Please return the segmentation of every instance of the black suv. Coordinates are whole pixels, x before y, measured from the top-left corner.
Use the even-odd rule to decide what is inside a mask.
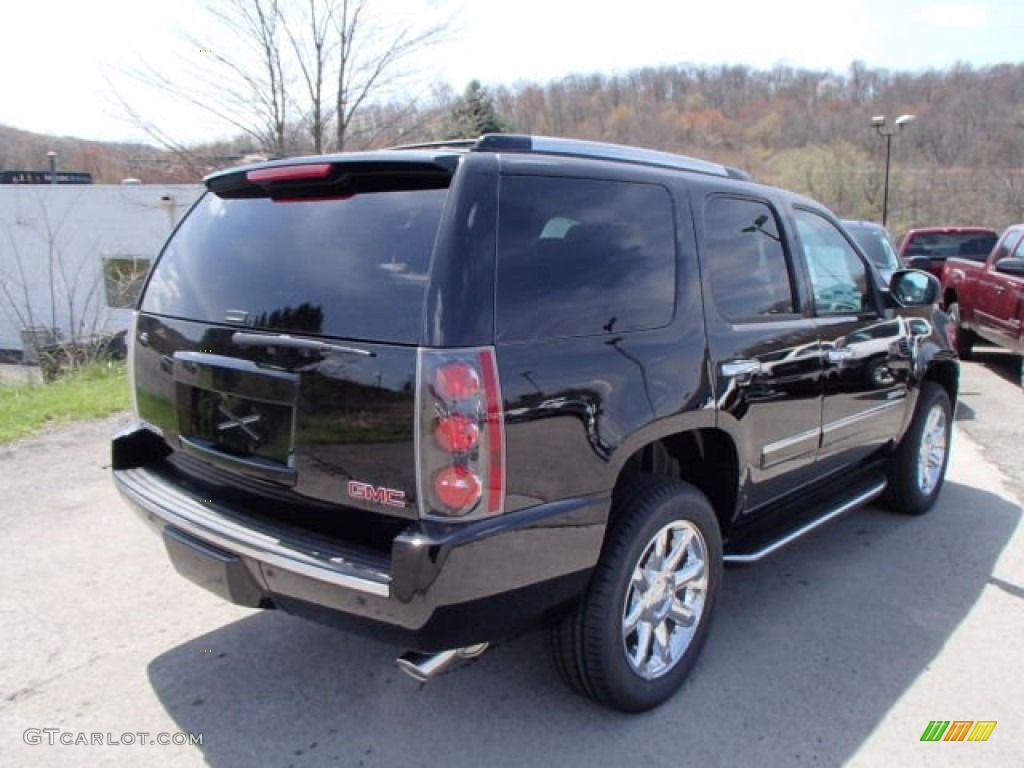
[[[634,712],[657,705],[678,689],[704,643],[721,586],[723,563],[755,561],[830,518],[884,496],[893,508],[916,515],[932,507],[943,483],[959,376],[933,276],[898,269],[884,291],[870,263],[830,213],[813,201],[753,182],[740,171],[694,159],[620,146],[530,136],[488,135],[474,141],[271,162],[211,175],[204,194],[168,241],[147,280],[129,341],[137,424],[113,439],[113,477],[123,496],[159,531],[177,571],[229,600],[363,629],[411,648],[398,663],[420,680],[523,630],[546,627],[558,671],[575,689],[611,707]],[[879,324],[885,324],[884,375],[864,376],[864,360],[877,358]]]

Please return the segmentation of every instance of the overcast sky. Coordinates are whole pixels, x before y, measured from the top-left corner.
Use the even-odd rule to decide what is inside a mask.
[[[372,0],[376,6],[428,24],[447,17],[454,21],[450,38],[414,64],[422,82],[447,82],[460,92],[473,77],[490,86],[528,80],[543,82],[573,73],[622,72],[637,67],[686,63],[747,65],[767,69],[779,63],[843,73],[854,59],[873,67],[915,71],[966,62],[976,67],[1024,61],[1020,52],[1024,31],[1024,0],[887,0],[718,0],[628,0],[624,2],[580,0]],[[231,131],[174,103],[165,95],[135,87],[121,72],[148,65],[172,75],[203,55],[182,42],[185,36],[209,28],[199,0],[20,0],[7,0],[0,56],[0,123],[27,130],[105,140],[145,139],[110,95],[111,84],[127,95],[140,113],[160,123],[174,136],[191,141],[230,135]]]

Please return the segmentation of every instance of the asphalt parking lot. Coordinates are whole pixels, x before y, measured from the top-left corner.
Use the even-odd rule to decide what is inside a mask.
[[[609,713],[573,695],[559,683],[537,635],[501,646],[422,687],[393,668],[400,650],[272,612],[255,612],[227,605],[175,575],[160,544],[116,496],[106,469],[108,436],[125,417],[73,427],[0,450],[0,579],[6,587],[0,595],[0,760],[4,765],[289,766],[865,765],[1023,765],[1024,750],[1024,534],[1014,488],[1020,491],[1024,397],[996,358],[965,366],[964,389],[949,479],[938,506],[924,518],[909,519],[870,508],[853,513],[756,566],[728,570],[720,609],[702,660],[681,693],[660,709],[639,717]],[[998,725],[985,743],[921,743],[922,732],[935,720],[996,720]],[[158,733],[202,734],[202,746],[153,745]],[[137,733],[132,744],[61,745],[59,738],[118,741]]]

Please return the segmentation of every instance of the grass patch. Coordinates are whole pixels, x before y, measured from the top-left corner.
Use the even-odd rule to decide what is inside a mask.
[[[0,443],[5,443],[34,434],[45,428],[77,421],[101,418],[130,407],[130,397],[125,365],[100,363],[79,370],[48,384],[22,384],[10,386],[0,386]]]

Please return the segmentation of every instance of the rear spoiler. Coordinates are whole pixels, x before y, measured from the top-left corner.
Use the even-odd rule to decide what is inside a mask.
[[[425,154],[417,158],[379,153],[366,153],[332,158],[305,158],[226,170],[206,177],[204,183],[209,191],[224,199],[267,198],[276,200],[337,199],[365,193],[399,190],[440,189],[447,188],[458,162],[458,154]]]

